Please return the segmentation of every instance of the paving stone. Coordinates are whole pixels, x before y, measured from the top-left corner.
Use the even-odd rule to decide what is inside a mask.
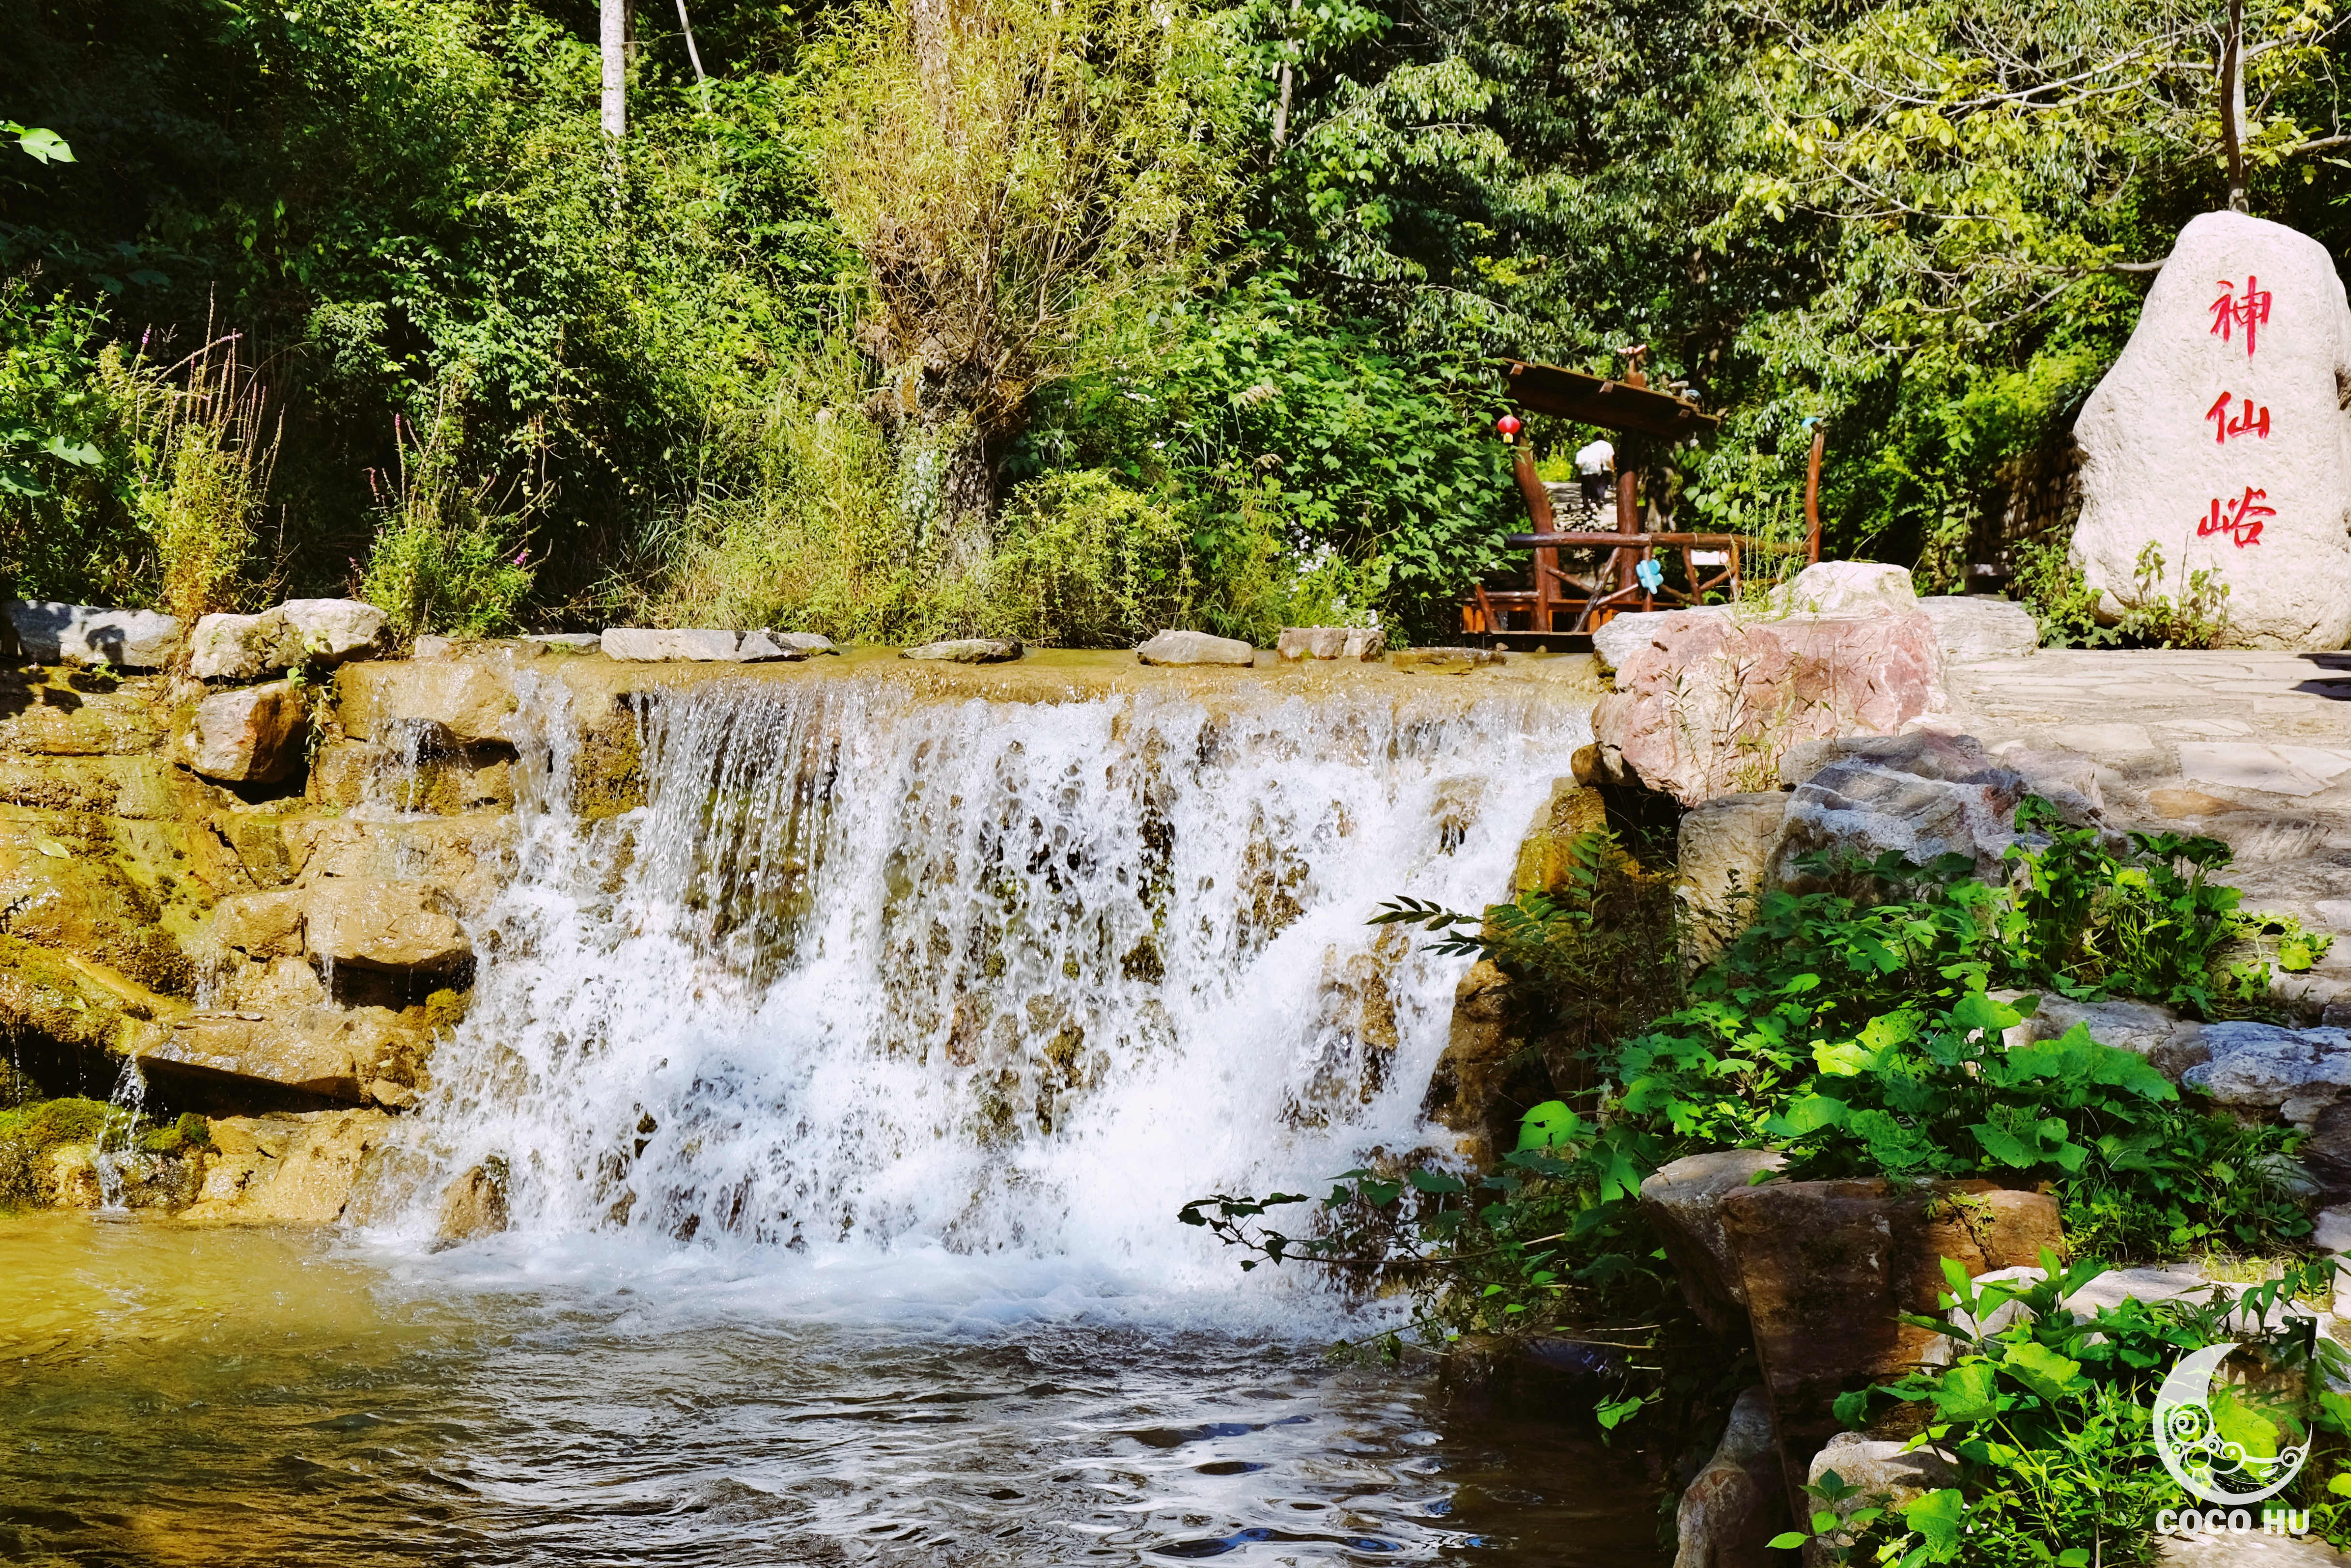
[[[2299,798],[2317,794],[2342,773],[2351,769],[2351,753],[2318,747],[2234,742],[2231,743],[2183,743],[2179,747],[2181,773],[2189,780]]]

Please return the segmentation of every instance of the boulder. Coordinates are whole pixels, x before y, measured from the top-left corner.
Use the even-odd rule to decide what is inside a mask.
[[[234,895],[220,901],[214,913],[214,935],[221,945],[261,960],[300,955],[304,950],[304,892],[295,889],[277,889],[256,894]]]
[[[2220,1104],[2257,1110],[2281,1110],[2297,1101],[2308,1108],[2305,1115],[2288,1118],[2307,1123],[2351,1085],[2351,1033],[2338,1028],[2292,1029],[2251,1021],[2227,1021],[2204,1025],[2200,1037],[2210,1060],[2186,1070],[2180,1082]]]
[[[141,1062],[198,1071],[204,1075],[285,1088],[327,1100],[358,1103],[365,1097],[365,1083],[375,1075],[372,1050],[363,1062],[342,1009],[320,1007],[283,1019],[249,1012],[201,1010],[173,1023],[168,1040],[140,1054]]]
[[[2337,389],[2351,382],[2351,306],[2326,247],[2288,227],[2229,211],[2199,215],[2181,231],[2150,290],[2130,340],[2076,419],[2083,504],[2072,549],[2106,618],[2155,595],[2179,600],[2191,572],[2208,570],[2228,589],[2226,641],[2233,645],[2309,650],[2340,649],[2351,635],[2351,433]],[[2162,555],[2160,578],[2142,583],[2139,560],[2149,545]]]
[[[1936,595],[1918,600],[1918,607],[1935,624],[1947,657],[1955,663],[2032,654],[2040,643],[2039,623],[2022,604],[1989,596]]]
[[[110,609],[59,602],[9,600],[4,609],[20,654],[37,663],[111,666],[131,669],[155,669],[169,664],[178,649],[183,626],[174,616],[154,612]]]
[[[1776,1557],[1765,1548],[1787,1524],[1783,1483],[1766,1391],[1759,1386],[1744,1390],[1734,1403],[1723,1434],[1707,1463],[1684,1491],[1677,1508],[1677,1552],[1673,1568],[1767,1568]]]
[[[1276,646],[1277,656],[1284,662],[1299,662],[1310,659],[1363,661],[1377,659],[1385,649],[1385,633],[1377,628],[1316,627],[1284,629],[1280,632]]]
[[[193,772],[216,780],[234,782],[278,782],[298,768],[308,720],[306,705],[290,683],[283,681],[220,693],[197,702],[181,738],[180,759]]]
[[[1946,853],[1962,853],[1974,862],[1979,874],[1999,881],[2004,852],[2015,840],[2014,810],[2034,786],[2022,774],[1990,757],[1975,738],[1920,729],[1895,737],[1844,738],[1791,747],[1782,778],[1802,777],[1789,799],[1784,829],[1774,851],[1769,880],[1773,886],[1809,887],[1813,878],[1798,865],[1802,857],[1820,852],[1850,852],[1868,862],[1891,849],[1921,866]],[[2081,826],[2101,823],[2097,808],[2076,793],[2044,780],[2049,798],[2064,818]]]
[[[1017,639],[967,638],[948,640],[902,649],[899,654],[901,658],[973,664],[1018,661],[1024,655],[1023,644]]]
[[[2335,1197],[2351,1197],[2351,1099],[2335,1099],[2320,1107],[2313,1122],[2310,1134],[2298,1152],[2298,1156],[2325,1195]]]
[[[180,1216],[188,1223],[333,1223],[344,1216],[369,1156],[391,1136],[393,1119],[379,1110],[344,1110],[288,1116],[216,1118],[209,1124],[215,1154],[207,1161],[200,1199]]]
[[[322,879],[389,878],[430,883],[461,918],[474,918],[484,911],[503,884],[512,859],[517,829],[511,814],[453,818],[415,818],[381,822],[357,819],[298,819],[286,822],[282,831],[296,884],[308,888]]]
[[[313,959],[389,972],[438,971],[456,967],[471,956],[470,944],[458,922],[439,908],[444,897],[429,884],[391,877],[325,877],[308,888],[305,902],[306,941]]]
[[[509,1224],[507,1163],[496,1158],[473,1166],[451,1182],[444,1191],[434,1238],[441,1244],[455,1244],[506,1230]]]
[[[1723,1225],[1721,1207],[1727,1196],[1744,1190],[1785,1166],[1785,1155],[1763,1150],[1710,1151],[1682,1157],[1660,1168],[1641,1183],[1640,1205],[1655,1228],[1687,1300],[1703,1325],[1718,1338],[1736,1344],[1748,1339],[1746,1281]]]
[[[762,629],[745,633],[735,655],[739,662],[801,661],[820,654],[838,654],[840,651],[831,639],[818,634],[799,632],[776,632]]]
[[[514,757],[507,747],[485,746],[439,751],[420,747],[413,757],[402,748],[350,740],[332,740],[318,747],[306,784],[307,800],[346,810],[362,806],[378,807],[402,813],[423,812],[444,815],[509,810],[514,802]]]
[[[2004,1032],[2004,1042],[2010,1049],[2062,1036],[2077,1024],[2086,1025],[2095,1041],[2144,1057],[2176,1085],[2189,1070],[2210,1060],[2210,1049],[2202,1040],[2206,1026],[2152,1003],[2116,999],[2096,1002],[2074,1001],[2053,992],[2041,993],[2037,1010]],[[1993,993],[1994,999],[2012,1003],[2026,993],[2008,989]]]
[[[1594,658],[1602,671],[1612,674],[1622,668],[1635,654],[1651,647],[1668,618],[1681,612],[1676,611],[1624,612],[1616,614],[1592,632],[1592,641]]]
[[[1573,777],[1554,779],[1549,798],[1534,815],[1520,845],[1512,883],[1514,891],[1555,893],[1566,884],[1577,839],[1607,829],[1605,801],[1598,789],[1579,784]],[[1448,831],[1465,831],[1469,815],[1462,813],[1447,821]]]
[[[1767,612],[1775,616],[1915,612],[1919,603],[1908,570],[1896,565],[1860,561],[1818,561],[1806,566],[1794,579],[1772,588],[1766,597]]]
[[[1723,794],[1769,788],[1783,753],[1799,741],[1828,736],[1893,735],[1909,720],[1945,707],[1943,652],[1932,622],[1919,612],[1852,612],[1757,620],[1722,607],[1641,615],[1643,645],[1614,647],[1616,690],[1598,700],[1592,720],[1602,768],[1614,781],[1664,791],[1689,805]]]
[[[1195,631],[1168,630],[1156,634],[1137,646],[1134,651],[1141,664],[1161,665],[1196,665],[1206,664],[1248,666],[1253,663],[1254,650],[1249,643]]]
[[[1854,1431],[1840,1431],[1812,1458],[1806,1478],[1807,1485],[1819,1485],[1831,1471],[1844,1484],[1860,1490],[1833,1510],[1842,1519],[1865,1507],[1896,1509],[1926,1493],[1959,1485],[1957,1461],[1930,1448],[1910,1448],[1907,1440],[1874,1438]]]
[[[1508,1004],[1509,980],[1490,961],[1481,960],[1458,981],[1447,1042],[1433,1070],[1422,1105],[1423,1116],[1461,1135],[1458,1150],[1481,1166],[1492,1164],[1511,1145],[1505,1139],[1530,1102],[1510,1092],[1519,1040],[1511,1031]]]
[[[2055,1201],[2044,1194],[1995,1188],[1986,1182],[1899,1183],[1877,1179],[1765,1183],[1723,1193],[1719,1208],[1728,1249],[1738,1260],[1756,1352],[1785,1452],[1808,1454],[1840,1428],[1832,1409],[1836,1395],[1866,1382],[1893,1381],[1918,1364],[1938,1333],[1900,1321],[1900,1315],[1932,1313],[1944,1285],[1941,1260],[1952,1260],[1972,1275],[2037,1260],[2042,1251],[2064,1249]]]
[[[1678,826],[1676,894],[1683,911],[1689,959],[1700,965],[1713,958],[1752,922],[1756,901],[1766,888],[1773,853],[1782,831],[1790,796],[1775,790],[1729,795],[1701,802],[1684,815]]]
[[[340,716],[345,734],[352,739],[401,747],[413,741],[427,749],[444,751],[487,744],[512,745],[526,728],[516,718],[520,707],[512,675],[497,664],[476,659],[424,662],[409,661],[347,665],[336,676]]]
[[[601,645],[605,656],[617,660],[642,662],[685,661],[697,662],[735,661],[741,637],[736,632],[714,629],[664,630],[632,628],[606,628],[601,635]]]
[[[190,641],[190,674],[204,680],[252,681],[297,665],[333,665],[372,657],[389,648],[388,624],[381,610],[356,600],[294,600],[256,615],[211,614],[199,618]]]

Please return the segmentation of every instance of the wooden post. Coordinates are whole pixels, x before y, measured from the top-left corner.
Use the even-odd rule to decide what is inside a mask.
[[[1514,446],[1513,469],[1535,533],[1547,535],[1557,531],[1548,490],[1538,474],[1530,444]],[[1531,630],[1548,634],[1553,631],[1552,617],[1557,591],[1557,549],[1541,547],[1534,551],[1535,601],[1532,611]]]
[[[1637,474],[1619,464],[1615,498],[1618,531],[1622,535],[1634,535],[1642,532],[1639,515],[1639,490]],[[1619,591],[1631,589],[1637,584],[1636,565],[1638,551],[1628,546],[1614,552],[1614,586]]]
[[[1824,444],[1824,423],[1815,421],[1809,456],[1804,507],[1807,528],[1807,555],[1809,563],[1817,563],[1821,558],[1821,524],[1818,505],[1819,484]]]

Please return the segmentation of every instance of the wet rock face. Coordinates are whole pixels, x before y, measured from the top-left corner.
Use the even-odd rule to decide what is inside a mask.
[[[1601,768],[1612,780],[1669,793],[1687,806],[1724,794],[1766,789],[1776,781],[1781,758],[1800,741],[1831,736],[1892,735],[1910,720],[1944,708],[1945,656],[1934,623],[1917,610],[1855,610],[1757,621],[1723,607],[1624,617],[1635,625],[1609,638],[1603,660],[1615,670],[1615,690],[1602,698],[1592,714]]]
[[[2179,600],[2190,572],[2208,569],[2227,587],[2228,640],[2238,646],[2339,649],[2351,635],[2351,424],[2340,404],[2339,386],[2351,382],[2351,309],[2331,256],[2321,244],[2283,225],[2222,211],[2196,217],[2179,235],[2123,353],[2086,403],[2076,423],[2084,504],[2072,548],[2106,616],[2158,594]],[[2161,579],[2142,585],[2139,560],[2151,545],[2164,560]]]
[[[413,737],[431,748],[446,751],[486,745],[511,746],[517,737],[516,716],[520,706],[511,670],[484,659],[450,660],[350,664],[337,675],[341,723],[350,738],[393,747]]]
[[[475,1166],[452,1181],[444,1193],[436,1226],[436,1243],[455,1244],[506,1230],[509,1223],[507,1169],[503,1159]]]
[[[362,876],[324,878],[308,888],[305,901],[305,936],[310,956],[316,960],[390,972],[440,972],[455,968],[471,957],[471,946],[457,920],[442,911],[436,888],[417,882]]]
[[[229,782],[278,782],[300,767],[308,718],[305,703],[287,681],[220,693],[196,704],[180,743],[180,760],[192,770],[210,779]]]
[[[1206,664],[1247,666],[1254,661],[1254,649],[1246,641],[1217,637],[1197,631],[1164,631],[1138,645],[1134,651],[1141,664],[1161,665],[1201,665]]]
[[[344,1217],[370,1159],[392,1134],[393,1119],[381,1111],[353,1110],[277,1116],[218,1118],[210,1123],[214,1153],[207,1157],[200,1196],[180,1217],[190,1223],[332,1223]]]
[[[175,617],[156,612],[109,609],[60,602],[8,601],[4,604],[6,619],[21,655],[40,663],[151,670],[167,665],[178,650],[183,627]]]
[[[2036,1262],[2042,1250],[2063,1251],[2055,1201],[2044,1194],[1995,1188],[1984,1181],[1901,1185],[1880,1179],[1769,1183],[1726,1193],[1719,1205],[1726,1246],[1738,1263],[1758,1357],[1786,1451],[1809,1453],[1840,1428],[1832,1408],[1837,1395],[1867,1383],[1889,1381],[1917,1364],[1941,1335],[1899,1322],[1900,1313],[1931,1313],[1942,1287],[1941,1259],[1954,1260],[1972,1274]]]
[[[1682,1494],[1676,1518],[1677,1550],[1673,1568],[1766,1568],[1782,1555],[1767,1552],[1767,1543],[1784,1529],[1788,1521],[1783,1481],[1766,1390],[1757,1386],[1742,1391],[1734,1404],[1722,1436],[1707,1464]]]
[[[191,639],[189,674],[204,680],[252,681],[298,665],[333,665],[376,656],[388,649],[390,639],[384,613],[372,605],[351,600],[294,600],[256,615],[211,614],[199,619]]]

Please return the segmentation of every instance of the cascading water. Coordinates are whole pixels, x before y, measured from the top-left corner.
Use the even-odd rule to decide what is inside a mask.
[[[1541,685],[1368,677],[1024,703],[945,700],[871,668],[720,680],[636,711],[648,803],[592,826],[568,813],[575,730],[560,681],[525,678],[517,864],[472,933],[475,997],[371,1202],[396,1219],[357,1238],[266,1228],[0,1223],[0,1423],[21,1462],[0,1468],[0,1539],[43,1561],[249,1561],[364,1568],[478,1562],[966,1568],[1474,1562],[1489,1568],[1657,1568],[1653,1489],[1635,1464],[1561,1423],[1452,1405],[1429,1378],[1327,1358],[1332,1301],[1280,1270],[1243,1275],[1174,1211],[1204,1192],[1306,1184],[1372,1149],[1432,1142],[1416,1114],[1460,967],[1364,917],[1400,893],[1465,907],[1503,894],[1522,833],[1587,729],[1576,706]],[[513,1229],[459,1249],[421,1247],[451,1180],[503,1159]],[[398,777],[360,809],[396,817],[422,792]]]
[[[91,1162],[101,1191],[99,1216],[120,1218],[131,1214],[125,1196],[138,1157],[138,1125],[145,1105],[148,1084],[134,1058],[126,1055],[109,1101],[107,1113],[92,1149]]]
[[[417,1224],[449,1176],[491,1156],[507,1161],[517,1229],[738,1238],[820,1252],[922,1248],[1061,1258],[1156,1280],[1234,1272],[1172,1218],[1188,1197],[1328,1176],[1372,1147],[1422,1144],[1417,1104],[1445,1034],[1460,966],[1364,925],[1379,901],[1403,894],[1467,907],[1503,895],[1523,831],[1588,729],[1574,707],[1522,686],[1473,697],[1449,683],[1192,697],[1163,693],[1039,703],[941,700],[882,678],[720,683],[651,701],[639,712],[647,804],[588,830],[567,814],[569,721],[553,682],[529,701],[542,741],[522,768],[520,869],[475,935],[482,962],[472,1015],[439,1054],[419,1125]]]

